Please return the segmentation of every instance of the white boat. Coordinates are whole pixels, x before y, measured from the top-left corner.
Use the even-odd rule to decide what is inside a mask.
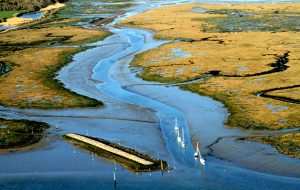
[[[174,128],[176,133],[180,132],[179,131],[178,123],[177,118],[176,116],[175,121],[175,127]]]
[[[184,136],[184,129],[182,127],[182,140],[181,144],[183,148],[186,146]]]
[[[205,160],[202,156],[200,152],[198,142],[197,142],[196,146],[196,150],[194,154],[195,159],[198,159],[199,156],[200,163],[203,165],[205,165]]]

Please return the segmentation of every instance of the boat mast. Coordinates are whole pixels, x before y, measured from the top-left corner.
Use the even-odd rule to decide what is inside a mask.
[[[182,128],[182,143],[181,144],[183,148],[185,147],[185,143],[184,134],[184,128]]]
[[[174,128],[176,133],[178,133],[179,132],[178,121],[176,116],[175,121],[175,127]]]

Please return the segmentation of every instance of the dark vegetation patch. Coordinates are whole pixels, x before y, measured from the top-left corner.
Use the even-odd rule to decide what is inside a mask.
[[[0,119],[0,149],[7,149],[20,148],[28,146],[38,142],[42,139],[45,134],[44,132],[49,128],[49,125],[45,123],[32,121],[24,120],[10,120]]]
[[[103,18],[105,17],[101,17],[99,18],[98,18],[94,20],[93,19],[90,23],[98,26],[102,26],[106,24],[110,23],[114,21],[115,17]]]

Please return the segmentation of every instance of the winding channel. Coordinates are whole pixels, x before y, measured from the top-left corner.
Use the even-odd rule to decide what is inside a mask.
[[[60,187],[69,187],[73,189],[112,189],[112,168],[116,166],[104,160],[95,158],[91,155],[75,149],[60,139],[59,134],[70,132],[84,133],[98,136],[112,140],[119,140],[127,146],[131,146],[157,157],[167,160],[173,169],[162,176],[159,172],[138,175],[130,173],[118,166],[117,175],[121,189],[175,189],[179,188],[184,189],[257,189],[261,187],[265,189],[296,189],[300,187],[300,182],[297,173],[300,169],[299,161],[275,153],[276,151],[268,146],[256,143],[244,144],[238,148],[235,141],[226,142],[220,147],[216,148],[221,156],[226,153],[219,150],[227,151],[225,156],[231,151],[244,152],[245,157],[249,156],[246,149],[252,147],[252,152],[262,149],[273,155],[263,159],[264,155],[258,152],[252,155],[252,161],[244,168],[239,166],[241,162],[236,163],[229,159],[219,159],[217,155],[212,155],[210,151],[214,142],[221,137],[232,137],[251,134],[254,132],[235,129],[227,129],[223,127],[228,115],[226,108],[220,103],[208,98],[180,90],[177,86],[165,86],[158,83],[145,82],[135,76],[129,65],[136,54],[160,46],[168,41],[154,41],[152,31],[128,28],[117,28],[113,26],[121,20],[149,9],[172,3],[190,3],[194,1],[170,1],[163,3],[158,1],[150,2],[145,1],[131,11],[106,26],[114,34],[100,42],[92,44],[95,48],[76,54],[72,63],[61,70],[58,77],[66,87],[78,93],[103,101],[106,105],[101,109],[45,110],[23,110],[8,108],[1,108],[1,115],[6,118],[22,118],[48,122],[55,126],[55,134],[52,140],[47,139],[31,152],[17,153],[0,156],[0,163],[7,163],[0,170],[0,187],[21,187],[25,185],[35,189]],[[207,165],[203,168],[193,156],[195,141],[199,141],[201,149],[207,160]],[[184,128],[186,147],[182,148],[176,141],[176,135],[174,129],[176,117],[181,128]],[[273,167],[269,164],[266,170],[263,166],[275,158],[286,165]],[[261,161],[260,168],[253,171],[251,165]],[[286,172],[280,177],[280,171],[287,167]],[[102,119],[112,120],[98,123]],[[47,165],[43,164],[43,160],[47,160]],[[273,173],[277,175],[266,174],[265,172]],[[292,173],[287,171],[293,167]],[[97,129],[96,124],[102,126]],[[236,157],[234,153],[230,158]],[[60,159],[56,158],[61,155]]]

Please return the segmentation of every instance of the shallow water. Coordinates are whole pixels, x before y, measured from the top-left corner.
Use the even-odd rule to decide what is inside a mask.
[[[15,27],[11,26],[0,26],[0,30],[8,29],[13,28]]]

